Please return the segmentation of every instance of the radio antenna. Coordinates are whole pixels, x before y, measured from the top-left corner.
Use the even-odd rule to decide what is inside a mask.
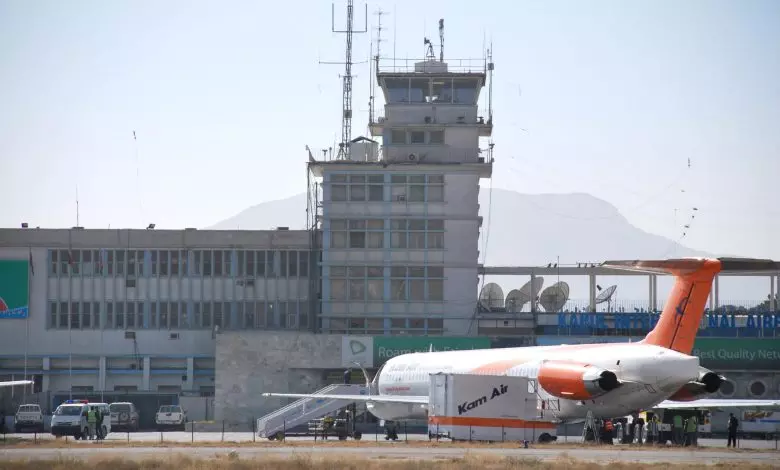
[[[332,4],[332,32],[346,34],[346,43],[345,62],[341,63],[345,66],[345,73],[343,77],[342,122],[342,137],[337,156],[337,159],[348,159],[349,155],[349,144],[351,140],[352,110],[352,44],[353,34],[358,33],[365,33],[368,29],[368,5],[365,6],[365,27],[361,30],[354,30],[353,20],[354,14],[353,0],[347,0],[347,26],[345,30],[335,30],[335,4]]]

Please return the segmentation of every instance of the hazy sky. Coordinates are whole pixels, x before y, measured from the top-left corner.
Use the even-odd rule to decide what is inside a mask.
[[[205,227],[254,204],[305,192],[305,146],[330,147],[340,132],[341,67],[317,62],[344,60],[344,35],[331,34],[331,3],[322,1],[278,2],[250,1],[64,1],[0,0],[0,170],[4,184],[0,225],[15,227],[22,221],[46,227],[74,226],[77,186],[81,225],[88,227],[144,227],[151,221],[161,228]],[[690,221],[684,245],[707,251],[780,258],[777,182],[780,168],[780,1],[504,1],[463,2],[426,0],[369,3],[369,34],[355,35],[355,60],[366,60],[376,34],[377,8],[384,9],[382,55],[418,59],[424,55],[423,36],[436,38],[438,18],[445,18],[445,59],[482,57],[483,38],[493,41],[496,66],[494,90],[496,170],[493,185],[528,193],[588,192],[615,204],[632,223],[647,231],[678,239]],[[353,136],[366,133],[369,70],[367,64],[356,65]],[[364,3],[357,3],[356,28],[364,27]],[[346,2],[336,4],[337,27],[342,27]]]

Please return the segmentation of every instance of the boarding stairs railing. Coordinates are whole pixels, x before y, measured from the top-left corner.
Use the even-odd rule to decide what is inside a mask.
[[[257,420],[257,432],[260,437],[271,438],[280,437],[279,432],[283,434],[288,430],[324,416],[354,403],[347,400],[339,399],[317,398],[302,398],[264,416]],[[354,396],[365,395],[369,392],[365,385],[351,384],[335,384],[324,387],[313,394],[356,395]]]

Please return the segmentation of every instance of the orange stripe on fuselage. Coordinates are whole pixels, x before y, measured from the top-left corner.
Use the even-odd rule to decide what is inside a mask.
[[[462,426],[481,427],[493,427],[539,429],[556,429],[557,425],[549,422],[533,421],[510,418],[493,418],[471,417],[439,416],[430,416],[428,420],[429,424],[436,425]]]
[[[564,360],[553,360],[544,365],[539,371],[538,377],[539,385],[546,391],[556,397],[566,398],[574,400],[583,400],[590,399],[591,395],[587,390],[583,381],[583,376],[586,371],[588,364]]]
[[[532,350],[528,356],[524,357],[494,361],[481,365],[471,370],[470,373],[488,375],[500,375],[505,374],[511,369],[531,361],[542,359],[536,356]],[[591,344],[578,344],[568,345],[542,346],[554,352],[559,352],[578,351],[588,349],[596,349],[630,343],[595,343]],[[552,359],[557,362],[571,360],[572,359]],[[534,349],[539,347],[533,347]]]

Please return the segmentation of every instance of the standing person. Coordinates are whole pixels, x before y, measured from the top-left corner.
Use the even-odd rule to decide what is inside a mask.
[[[643,442],[644,425],[645,425],[644,419],[640,416],[638,416],[633,420],[636,424],[636,441],[640,446]]]
[[[736,447],[736,438],[737,434],[738,422],[737,418],[735,417],[733,413],[730,413],[728,423],[728,438],[727,447],[731,446],[732,447]]]
[[[677,413],[673,418],[673,437],[675,445],[683,445],[683,424],[682,417]]]
[[[648,424],[648,431],[647,442],[652,444],[653,443],[658,443],[659,439],[659,428],[658,419],[657,415],[653,415]]]
[[[93,406],[88,408],[87,415],[87,421],[89,432],[89,439],[91,440],[95,437],[96,415],[95,407]]]
[[[102,440],[105,436],[103,436],[102,430],[103,414],[99,407],[95,407],[96,411],[96,436],[98,440]]]
[[[698,429],[698,424],[697,415],[695,414],[686,419],[685,432],[685,446],[696,445],[696,433]]]

